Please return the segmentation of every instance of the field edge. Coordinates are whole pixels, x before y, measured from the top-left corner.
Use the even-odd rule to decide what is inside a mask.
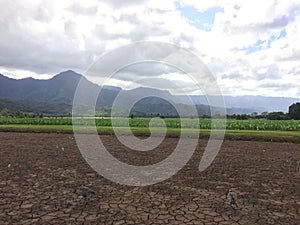
[[[285,142],[300,143],[300,132],[284,131],[261,131],[239,130],[226,130],[224,140],[248,141],[252,141],[275,142]],[[35,133],[53,133],[74,134],[73,127],[68,125],[0,125],[0,132],[12,132]],[[145,128],[133,127],[131,129],[134,135],[139,136],[145,137],[150,135],[149,129]],[[112,127],[97,127],[98,135],[115,135],[114,131]],[[191,134],[191,136],[195,135],[201,139],[209,139],[210,135],[210,130],[205,130],[201,129],[200,134],[195,131],[189,131]],[[180,137],[180,129],[169,128],[166,133],[166,137],[171,137],[176,138]]]

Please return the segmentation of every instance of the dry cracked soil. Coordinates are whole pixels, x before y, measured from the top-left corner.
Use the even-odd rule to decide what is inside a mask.
[[[199,172],[198,165],[208,140],[200,140],[197,148],[193,156],[185,167],[169,179],[153,185],[141,187],[136,187],[121,185],[110,181],[104,178],[91,169],[81,155],[72,134],[22,133],[0,132],[0,224],[135,224],[269,224],[300,224],[300,172],[299,168],[300,156],[300,144],[290,143],[257,142],[237,141],[224,141],[221,150],[210,167],[203,172]],[[166,158],[174,149],[179,139],[173,138],[166,138],[158,148],[148,152],[142,152],[132,151],[120,144],[115,136],[100,135],[101,139],[109,151],[117,158],[124,162],[136,165],[149,165]],[[238,196],[237,206],[231,207],[226,196],[229,189],[233,190]]]

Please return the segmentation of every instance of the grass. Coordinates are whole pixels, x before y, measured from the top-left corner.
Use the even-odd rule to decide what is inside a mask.
[[[232,140],[238,140],[261,141],[272,141],[289,142],[293,142],[300,143],[300,131],[273,130],[255,130],[227,129],[225,133],[225,139]],[[65,125],[55,124],[55,125],[44,123],[41,125],[34,122],[31,124],[23,124],[19,123],[15,124],[0,124],[0,131],[13,132],[28,132],[61,133],[73,133],[73,129],[72,125]],[[131,127],[132,132],[137,136],[149,136],[150,132],[148,127],[143,125],[144,126],[137,126]],[[179,137],[181,133],[181,129],[179,127],[167,127],[166,137]],[[112,127],[108,125],[104,126],[97,126],[97,130],[99,134],[103,134],[110,135],[115,133]],[[209,138],[211,130],[204,128],[200,128],[200,138]],[[188,132],[191,136],[198,135],[199,130],[195,129],[182,129],[184,132]],[[91,126],[87,125],[83,125],[80,127],[86,131],[92,128]],[[120,126],[121,127],[114,128],[124,132],[124,127]],[[160,130],[160,128],[156,128],[156,132]]]

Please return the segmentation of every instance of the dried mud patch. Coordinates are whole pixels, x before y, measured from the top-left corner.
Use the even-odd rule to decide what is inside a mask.
[[[211,166],[201,174],[198,170],[198,166],[207,141],[199,140],[198,148],[189,163],[177,174],[168,180],[151,186],[141,187],[133,187],[123,186],[112,182],[102,177],[92,170],[81,156],[72,134],[22,133],[10,133],[0,132],[0,177],[0,224],[298,224],[300,220],[300,144],[292,143],[281,143],[238,141],[224,141],[220,152]],[[116,137],[109,135],[100,137],[111,153],[123,161],[138,165],[144,165],[157,162],[169,155],[177,144],[176,138],[166,138],[160,147],[152,151],[139,153],[125,148],[117,141]],[[238,207],[234,210],[228,203],[226,194],[229,189],[233,189],[238,195]]]

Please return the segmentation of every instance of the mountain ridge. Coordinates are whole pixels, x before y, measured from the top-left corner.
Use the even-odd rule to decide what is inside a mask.
[[[67,70],[59,73],[49,79],[42,80],[28,77],[21,79],[10,78],[0,73],[0,98],[18,102],[25,102],[29,105],[31,100],[34,106],[38,106],[38,101],[41,105],[46,102],[51,103],[56,107],[60,103],[71,106],[72,104],[75,91],[80,80],[83,78],[90,92],[98,93],[100,86],[90,81],[84,76],[71,70]],[[140,87],[130,90],[123,90],[122,88],[114,86],[103,86],[101,94],[96,104],[98,108],[111,107],[117,95],[121,92],[129,98],[136,96],[152,95],[159,96],[163,99],[171,102],[169,106],[165,103],[154,98],[149,100],[140,101],[140,105],[135,108],[143,112],[143,106],[148,109],[142,113],[151,113],[151,107],[154,107],[153,113],[158,113],[160,109],[170,112],[174,112],[171,105],[175,104],[189,105],[191,103],[185,100],[187,96],[173,95],[167,90],[163,90],[152,88]],[[248,114],[252,112],[279,111],[288,112],[288,106],[300,100],[296,98],[275,97],[255,96],[248,95],[246,96],[228,96],[223,96],[227,108],[228,114]],[[205,95],[189,95],[195,105],[201,106],[204,109],[203,112],[207,112],[208,102]],[[217,96],[210,96],[211,99]],[[69,107],[62,107],[65,109]]]

